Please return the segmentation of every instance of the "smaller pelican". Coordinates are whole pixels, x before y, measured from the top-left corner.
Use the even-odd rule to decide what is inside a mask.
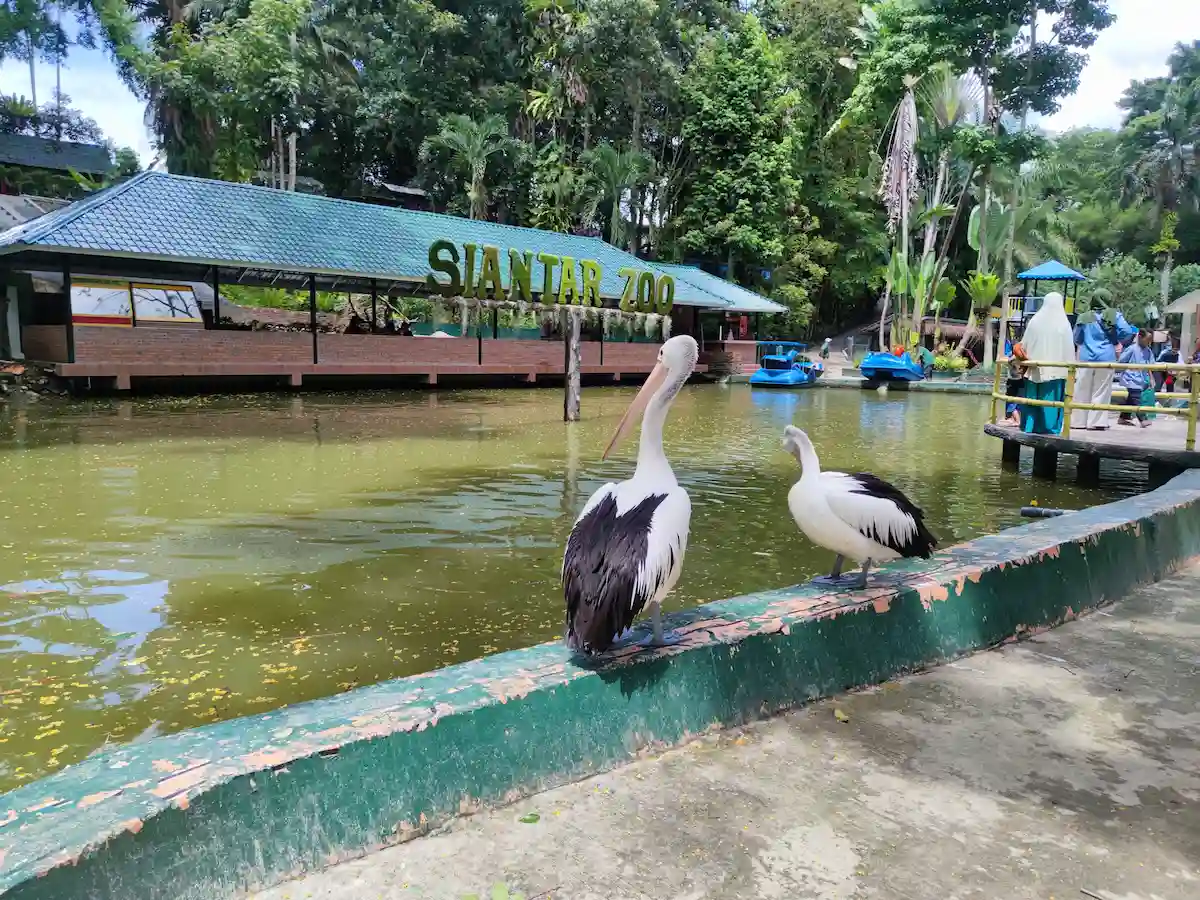
[[[894,486],[868,473],[847,474],[836,472],[822,472],[813,444],[804,431],[788,425],[783,442],[784,448],[796,457],[802,468],[802,477],[788,492],[788,507],[798,527],[812,542],[838,554],[831,575],[812,579],[812,583],[859,590],[866,586],[868,573],[873,563],[913,557],[928,558],[937,545],[937,538],[925,527],[922,511]],[[840,570],[847,558],[863,566],[860,574],[842,577]]]
[[[664,635],[661,622],[661,604],[680,577],[689,534],[691,505],[688,494],[678,483],[663,450],[663,426],[672,402],[692,373],[698,357],[698,345],[692,337],[681,334],[663,343],[656,366],[621,420],[603,456],[607,459],[640,416],[642,422],[636,469],[631,480],[603,485],[590,497],[572,529],[565,550],[561,574],[566,602],[566,641],[571,648],[589,655],[609,650],[647,604],[651,611],[652,635],[647,643],[656,647],[679,642],[675,635]]]

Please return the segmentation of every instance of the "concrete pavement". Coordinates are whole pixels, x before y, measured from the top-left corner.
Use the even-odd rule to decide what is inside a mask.
[[[1054,631],[856,694],[847,695],[740,729],[714,734],[584,782],[545,792],[517,805],[457,820],[440,832],[260,893],[257,900],[360,900],[486,896],[496,882],[540,900],[774,898],[834,900],[1004,900],[1086,898],[1105,900],[1195,900],[1200,892],[1200,563],[1103,611]]]

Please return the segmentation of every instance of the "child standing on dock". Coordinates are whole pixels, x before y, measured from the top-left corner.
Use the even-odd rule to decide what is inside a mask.
[[[1143,393],[1151,384],[1149,372],[1135,369],[1120,370],[1118,381],[1127,391],[1126,406],[1135,407],[1141,406]],[[1125,348],[1120,357],[1119,363],[1148,365],[1153,363],[1153,353],[1150,347],[1151,334],[1146,328],[1137,332],[1135,341]],[[1133,426],[1132,413],[1121,413],[1118,419],[1118,424]],[[1141,427],[1148,427],[1150,423],[1145,413],[1137,412],[1136,415]]]

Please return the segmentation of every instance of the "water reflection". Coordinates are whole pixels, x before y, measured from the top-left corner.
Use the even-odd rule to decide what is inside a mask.
[[[584,422],[563,425],[559,391],[545,390],[97,401],[0,412],[0,452],[7,476],[0,490],[0,788],[77,759],[104,744],[236,716],[559,636],[563,614],[557,581],[563,541],[587,495],[606,482],[629,477],[637,441],[608,462],[599,457],[634,390],[606,388],[584,392]],[[666,448],[695,509],[687,564],[673,605],[690,604],[802,580],[828,568],[828,555],[805,544],[788,520],[785,494],[800,472],[780,446],[782,427],[791,421],[809,431],[827,469],[877,472],[912,494],[946,544],[1019,522],[1018,508],[1030,500],[1070,508],[1140,488],[1122,469],[1101,495],[1036,483],[998,468],[998,447],[980,434],[987,404],[978,398],[931,395],[887,396],[838,390],[778,391],[714,386],[685,389],[666,428]]]

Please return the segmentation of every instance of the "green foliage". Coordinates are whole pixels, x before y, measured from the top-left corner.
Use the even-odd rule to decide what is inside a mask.
[[[1169,212],[1164,215],[1158,240],[1150,247],[1150,252],[1158,256],[1164,256],[1173,254],[1179,250],[1181,246],[1180,242],[1176,237],[1176,230],[1178,223],[1178,215],[1174,212]]]
[[[949,64],[954,71],[985,68],[1000,107],[1015,111],[1028,102],[1036,113],[1049,114],[1057,110],[1059,99],[1074,92],[1086,58],[1085,51],[1113,20],[1102,0],[934,0],[878,0],[864,18],[858,67],[859,81],[845,108],[847,121],[877,115],[880,109],[894,106],[906,76],[923,76],[940,64]],[[1055,41],[1038,44],[1031,77],[1029,42],[1019,39],[1035,8],[1045,20],[1048,15],[1056,17]]]
[[[1170,298],[1174,300],[1200,289],[1200,264],[1187,264],[1173,268],[1170,280]]]
[[[791,138],[784,124],[790,98],[780,57],[755,17],[747,15],[733,34],[710,33],[704,41],[694,66],[686,73],[681,86],[685,110],[682,132],[683,147],[692,165],[692,173],[681,186],[682,197],[677,224],[680,244],[686,251],[753,267],[770,266],[783,259],[785,235],[799,186],[791,170]]]
[[[307,311],[309,307],[309,295],[307,290],[295,290],[226,284],[222,284],[220,289],[222,298],[241,306],[257,308],[267,308],[297,311]],[[346,301],[346,294],[317,291],[317,307],[320,312],[333,312],[342,308]]]
[[[589,218],[594,218],[601,203],[609,203],[610,210],[608,242],[620,247],[623,243],[624,231],[624,221],[621,211],[621,203],[627,191],[645,183],[651,172],[653,162],[646,154],[631,150],[619,150],[609,143],[604,143],[584,154],[582,161],[588,170],[593,188],[589,211]]]
[[[985,237],[990,258],[995,259],[1006,242],[1009,227],[1014,217],[1014,210],[993,197],[988,205],[988,210]],[[967,232],[969,246],[977,253],[981,250],[982,204],[974,206],[970,215]]]
[[[1133,256],[1120,255],[1106,258],[1086,272],[1089,280],[1080,285],[1079,298],[1088,309],[1099,308],[1119,309],[1129,321],[1136,325],[1145,324],[1145,310],[1147,306],[1159,302],[1159,277],[1147,266]]]
[[[1000,278],[997,274],[971,271],[967,279],[962,282],[962,288],[971,300],[972,308],[977,311],[984,311],[990,309],[994,304],[1000,293]]]
[[[937,355],[934,359],[934,370],[942,372],[961,372],[966,370],[968,366],[968,361],[965,357],[958,355]]]
[[[509,136],[507,125],[502,117],[493,115],[477,120],[461,114],[455,114],[447,117],[440,131],[426,140],[421,146],[421,154],[424,164],[436,163],[439,152],[448,155],[450,166],[464,177],[471,219],[484,218],[488,205],[489,167],[519,150],[520,144]]]

